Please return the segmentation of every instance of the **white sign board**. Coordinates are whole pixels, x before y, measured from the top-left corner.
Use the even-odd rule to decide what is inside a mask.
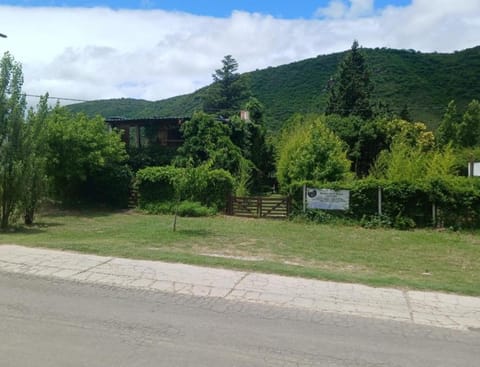
[[[334,210],[349,210],[349,204],[350,192],[347,190],[341,190],[337,191],[329,189],[306,188],[306,194],[307,208],[311,209]]]
[[[468,166],[468,176],[480,176],[480,162],[474,162],[472,165],[471,162]],[[471,172],[472,170],[473,168],[473,172]]]

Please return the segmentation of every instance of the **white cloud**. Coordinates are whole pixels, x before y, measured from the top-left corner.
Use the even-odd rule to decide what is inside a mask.
[[[322,17],[335,19],[346,18],[353,18],[370,15],[374,12],[374,0],[348,0],[346,5],[345,0],[331,0],[327,7],[319,8],[316,10],[315,15],[317,17]]]
[[[350,0],[348,4],[337,0],[322,14],[328,18],[287,20],[266,15],[235,12],[228,18],[216,18],[156,10],[114,10],[103,8],[37,8],[0,6],[0,32],[8,35],[8,39],[0,39],[0,53],[8,49],[24,65],[25,91],[32,94],[42,94],[47,91],[52,95],[84,99],[127,97],[155,100],[191,92],[211,82],[211,75],[224,55],[232,54],[239,63],[241,72],[263,68],[348,49],[355,38],[365,47],[386,47],[446,52],[476,46],[480,32],[480,2],[476,0],[465,0],[454,2],[447,0],[415,0],[407,7],[389,7],[373,13],[373,0]]]

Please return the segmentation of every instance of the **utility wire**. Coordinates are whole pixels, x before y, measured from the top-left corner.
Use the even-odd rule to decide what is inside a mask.
[[[74,98],[62,97],[50,96],[49,94],[48,99],[62,100],[78,102],[90,102],[91,100],[76,99]],[[25,94],[25,96],[30,97],[41,98],[45,96],[43,95]]]

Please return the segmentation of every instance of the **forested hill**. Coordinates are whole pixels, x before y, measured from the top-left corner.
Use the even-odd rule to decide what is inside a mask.
[[[407,104],[411,116],[416,120],[427,122],[432,127],[436,127],[449,101],[455,99],[460,110],[473,99],[480,99],[480,46],[450,54],[432,53],[422,53],[410,50],[378,49],[362,49],[368,63],[374,87],[374,99],[387,104],[393,112],[398,112]],[[252,93],[265,105],[267,124],[272,130],[276,130],[294,112],[323,112],[328,94],[327,87],[345,53],[341,52],[296,62],[289,64],[246,73],[244,77],[249,77]],[[105,117],[117,116],[128,117],[179,116],[190,116],[192,112],[201,108],[203,95],[206,87],[193,93],[154,102],[130,99],[120,99],[102,100],[69,105],[70,110],[77,112],[84,112],[90,115],[99,114]]]

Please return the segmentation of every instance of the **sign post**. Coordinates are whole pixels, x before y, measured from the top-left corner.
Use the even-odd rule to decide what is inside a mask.
[[[349,210],[350,190],[337,190],[339,191],[327,189],[306,188],[306,202],[307,208],[311,209],[334,210]]]

